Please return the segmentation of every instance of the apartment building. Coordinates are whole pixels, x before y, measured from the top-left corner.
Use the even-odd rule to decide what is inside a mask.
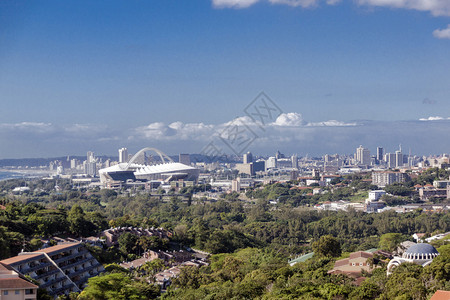
[[[95,276],[104,271],[103,267],[91,254],[82,243],[67,243],[43,249],[33,252],[22,252],[17,256],[2,260],[0,263],[7,265],[22,275],[27,275],[38,282],[40,288],[46,289],[51,296],[66,294],[80,291],[89,278]]]
[[[377,185],[379,187],[384,187],[388,185],[392,184],[396,182],[404,182],[408,180],[409,178],[407,174],[405,173],[387,171],[389,172],[373,172],[372,175],[372,183],[373,185]]]

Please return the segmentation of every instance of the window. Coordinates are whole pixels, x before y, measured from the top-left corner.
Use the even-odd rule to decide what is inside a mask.
[[[356,266],[356,262],[355,264],[353,261],[352,266]]]
[[[4,295],[8,295],[8,291],[5,290],[4,293]]]
[[[20,290],[15,290],[15,294],[18,295],[20,294]]]
[[[34,294],[34,290],[32,289],[27,289],[25,292],[26,295]]]
[[[361,262],[360,261],[359,266],[363,266],[363,263]]]

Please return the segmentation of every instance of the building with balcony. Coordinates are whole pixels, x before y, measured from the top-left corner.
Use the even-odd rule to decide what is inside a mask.
[[[17,256],[2,260],[1,263],[10,267],[21,275],[28,276],[40,283],[38,287],[46,289],[50,296],[55,296],[72,292],[79,292],[90,277],[95,276],[104,271],[103,267],[91,254],[82,243],[67,243],[43,249],[33,252],[22,252]]]
[[[384,187],[388,185],[390,185],[397,182],[404,182],[410,179],[406,173],[387,171],[389,172],[373,172],[372,175],[372,183],[373,185],[377,185],[379,187]]]

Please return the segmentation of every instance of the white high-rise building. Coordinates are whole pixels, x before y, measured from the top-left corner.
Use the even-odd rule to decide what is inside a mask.
[[[94,152],[90,151],[88,151],[87,154],[87,158],[86,162],[88,163],[93,162],[95,161],[95,157]]]
[[[277,158],[275,157],[270,157],[266,160],[265,165],[265,169],[267,170],[272,168],[276,168],[277,166]]]
[[[396,160],[395,167],[397,168],[403,166],[403,155],[401,151],[402,150],[397,150],[395,153],[395,162]]]
[[[119,152],[119,163],[124,163],[128,162],[128,153],[127,148],[122,148],[118,150]]]
[[[370,165],[371,161],[370,152],[371,151],[367,149],[360,145],[361,146],[356,149],[356,160],[358,164],[365,165]]]
[[[384,157],[385,157],[384,159],[387,163],[388,168],[395,168],[396,166],[396,155],[393,153],[386,153]]]

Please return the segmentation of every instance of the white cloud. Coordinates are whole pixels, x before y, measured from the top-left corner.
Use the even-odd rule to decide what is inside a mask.
[[[341,0],[328,0],[325,2],[329,5],[335,5],[341,2]]]
[[[148,124],[150,125],[138,127],[134,130],[136,135],[148,139],[162,139],[169,138],[175,135],[177,131],[174,129],[161,122],[155,122],[153,123]]]
[[[433,31],[433,36],[440,39],[450,39],[450,24],[449,24],[446,29],[437,29]]]
[[[247,8],[261,1],[262,0],[212,0],[212,3],[215,8],[233,8],[240,9]],[[294,7],[304,7],[302,8],[311,7],[317,5],[321,0],[264,0],[272,4],[288,5]],[[326,3],[330,5],[335,5],[342,0],[326,0]]]
[[[246,8],[260,1],[258,0],[213,0],[212,3],[215,8],[238,8],[236,9]]]
[[[435,16],[450,16],[450,1],[446,0],[355,0],[360,5],[374,6],[385,7],[397,8],[410,9],[421,11],[427,11],[431,12]]]
[[[334,127],[353,126],[357,126],[358,124],[354,122],[348,123],[335,120],[328,120],[330,121],[326,121],[318,122],[308,123],[308,126],[323,126]]]
[[[274,123],[272,123],[273,125],[278,126],[302,126],[306,124],[306,123],[303,119],[302,115],[298,113],[283,113],[278,116],[278,117]]]
[[[310,7],[314,6],[318,4],[319,0],[269,0],[270,3],[275,4],[282,4],[295,7],[299,6],[302,7],[307,8],[305,7]]]
[[[438,116],[431,116],[427,118],[421,118],[418,120],[423,121],[437,121],[446,120],[450,120],[450,118],[446,118]]]
[[[116,154],[116,149],[126,146],[130,149],[138,149],[148,146],[153,146],[169,154],[184,152],[198,153],[213,140],[217,142],[226,154],[232,151],[217,137],[227,125],[239,122],[250,127],[258,136],[247,149],[256,153],[267,154],[280,150],[287,153],[311,154],[324,153],[351,153],[360,143],[372,149],[381,145],[387,149],[395,147],[400,143],[412,148],[414,153],[436,153],[447,151],[450,146],[450,140],[438,138],[447,135],[450,122],[450,118],[433,116],[415,121],[382,122],[370,121],[345,122],[333,120],[318,122],[306,122],[298,112],[282,113],[274,122],[261,127],[254,123],[247,117],[237,118],[230,122],[215,124],[173,122],[169,124],[162,122],[154,122],[144,126],[115,131],[107,126],[90,124],[77,124],[61,126],[49,123],[29,122],[0,124],[0,154],[2,158],[21,157],[39,157],[57,154],[64,155],[81,154],[88,150],[106,154]]]
[[[409,9],[421,11],[427,11],[436,16],[450,16],[450,0],[352,0],[359,5],[374,7],[386,7],[404,9]],[[212,3],[215,8],[236,8],[238,9],[247,8],[259,2],[264,1],[274,4],[288,5],[294,7],[312,7],[317,5],[321,2],[324,2],[328,5],[335,5],[343,1],[341,0],[212,0]]]
[[[51,123],[33,122],[22,122],[18,123],[6,123],[0,124],[0,129],[16,131],[23,131],[42,132],[46,132],[51,131],[53,127]]]

